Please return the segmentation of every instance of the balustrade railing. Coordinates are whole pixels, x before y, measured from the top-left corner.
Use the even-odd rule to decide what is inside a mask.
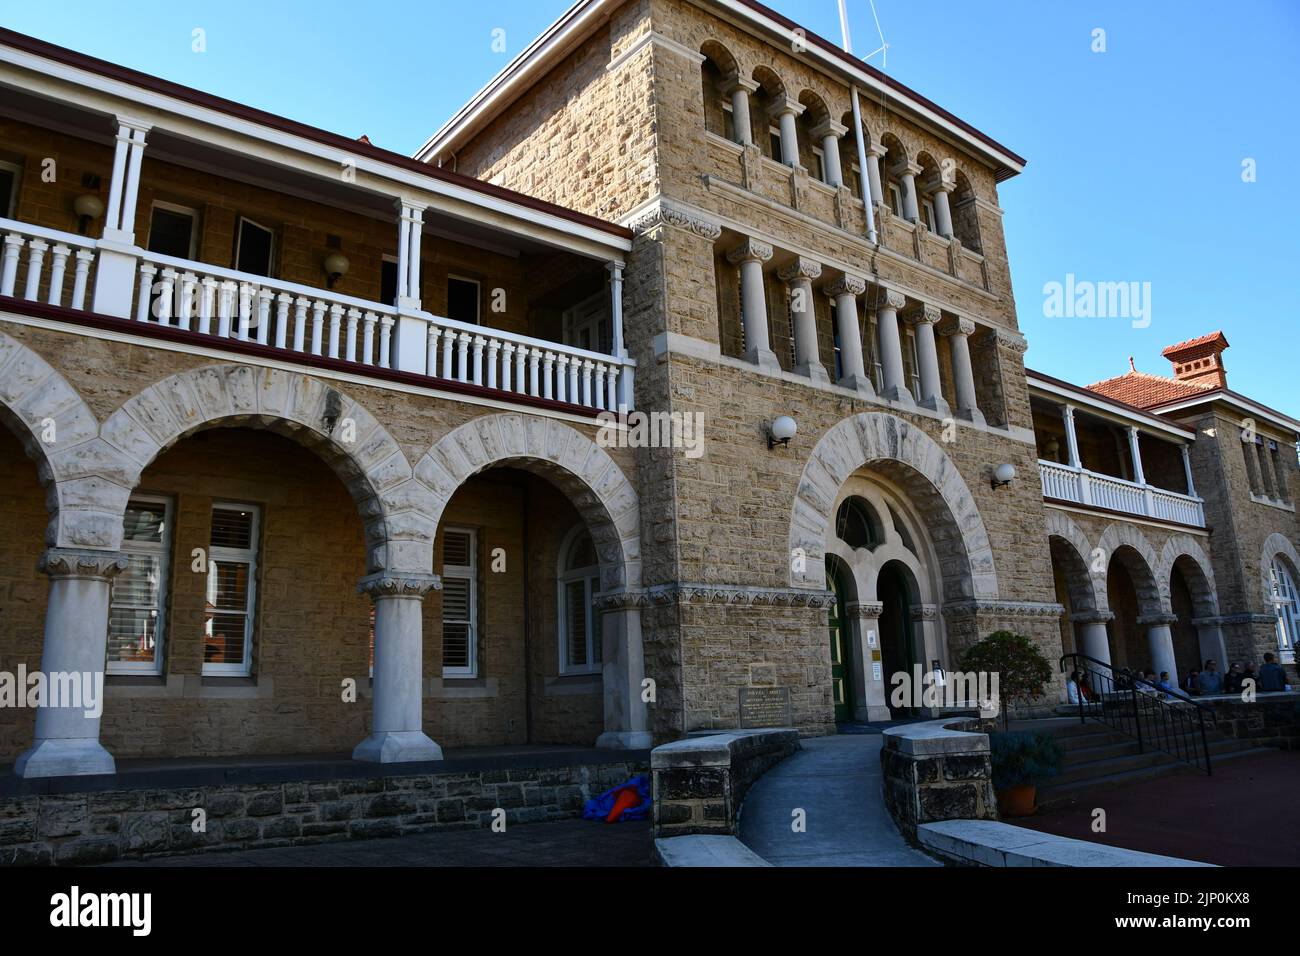
[[[1054,462],[1039,460],[1040,476],[1045,497],[1139,516],[1150,517],[1200,527],[1205,527],[1203,499],[1125,480]]]
[[[81,236],[0,218],[0,236],[4,237],[0,250],[0,294],[80,310],[87,307],[94,263],[94,241]]]

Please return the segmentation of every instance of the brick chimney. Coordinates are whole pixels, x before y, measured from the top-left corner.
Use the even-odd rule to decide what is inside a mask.
[[[1161,354],[1172,363],[1175,379],[1208,388],[1227,388],[1226,374],[1221,355],[1230,345],[1220,330],[1212,333],[1166,347]]]

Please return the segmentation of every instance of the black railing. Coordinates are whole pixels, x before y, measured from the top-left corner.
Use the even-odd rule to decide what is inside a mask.
[[[1120,668],[1082,654],[1066,654],[1060,660],[1060,668],[1073,680],[1076,672],[1082,677],[1077,690],[1079,717],[1084,724],[1091,719],[1135,739],[1141,752],[1151,749],[1162,751],[1207,773],[1212,774],[1206,727],[1207,716],[1213,720],[1212,710],[1179,691],[1162,688],[1126,668]]]

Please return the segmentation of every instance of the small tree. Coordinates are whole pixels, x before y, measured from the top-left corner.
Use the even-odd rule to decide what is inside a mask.
[[[1010,705],[1015,701],[1032,699],[1042,696],[1045,684],[1051,680],[1052,672],[1050,663],[1028,637],[1000,629],[966,650],[959,663],[963,670],[998,675],[999,705],[1002,711],[1004,728],[1009,728]]]

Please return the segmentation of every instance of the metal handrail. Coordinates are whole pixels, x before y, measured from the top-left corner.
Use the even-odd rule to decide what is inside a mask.
[[[1109,693],[1093,687],[1097,699],[1086,702],[1082,691],[1078,695],[1080,721],[1085,724],[1089,718],[1136,739],[1140,752],[1144,753],[1149,745],[1212,775],[1212,769],[1206,727],[1206,714],[1213,720],[1213,710],[1180,691],[1162,688],[1126,668],[1120,668],[1083,654],[1073,653],[1061,656],[1059,663],[1062,672],[1081,671],[1110,685]],[[1196,714],[1196,725],[1192,725],[1190,714]],[[1117,698],[1124,702],[1117,706]]]

